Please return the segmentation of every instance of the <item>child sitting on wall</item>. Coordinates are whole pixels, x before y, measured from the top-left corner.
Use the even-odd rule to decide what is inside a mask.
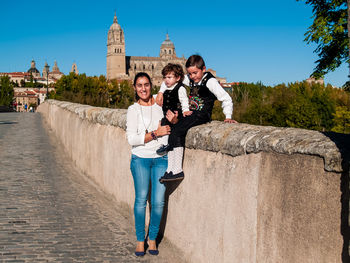
[[[156,152],[159,154],[163,154],[168,151],[170,154],[174,154],[174,163],[171,172],[169,168],[160,181],[161,182],[180,180],[184,178],[184,174],[182,168],[182,162],[185,143],[185,138],[188,130],[195,126],[206,123],[211,121],[211,115],[215,100],[217,99],[222,102],[223,113],[225,114],[226,118],[224,121],[228,123],[237,123],[237,121],[231,119],[233,108],[232,100],[228,93],[224,90],[214,76],[210,72],[206,72],[205,62],[201,56],[197,55],[191,55],[186,62],[186,68],[188,75],[185,76],[183,83],[186,85],[190,86],[190,105],[189,109],[193,112],[187,112],[185,118],[180,118],[177,124],[173,126],[169,138],[168,145],[162,147]],[[162,105],[165,98],[166,84],[163,82],[157,96],[156,101],[159,105]],[[170,153],[172,151],[175,153]]]

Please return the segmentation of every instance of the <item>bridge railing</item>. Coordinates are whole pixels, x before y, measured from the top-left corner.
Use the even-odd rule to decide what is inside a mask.
[[[345,262],[349,257],[349,181],[348,166],[350,137],[346,135],[330,134],[300,129],[256,126],[244,124],[227,124],[216,121],[190,129],[187,136],[184,163],[185,179],[180,183],[167,186],[166,204],[161,233],[176,246],[181,249],[189,262]],[[100,108],[60,101],[49,100],[39,106],[39,110],[48,126],[52,129],[77,167],[107,193],[113,195],[116,201],[123,204],[131,210],[134,202],[134,191],[130,168],[130,148],[125,136],[126,120],[126,110]]]

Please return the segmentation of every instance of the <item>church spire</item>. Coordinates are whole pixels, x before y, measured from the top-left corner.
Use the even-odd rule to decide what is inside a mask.
[[[115,13],[113,23],[119,24],[118,23],[117,17],[116,14],[116,10]]]

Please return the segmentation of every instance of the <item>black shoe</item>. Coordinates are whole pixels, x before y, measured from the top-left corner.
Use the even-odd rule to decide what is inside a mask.
[[[143,257],[146,253],[145,252],[141,252],[135,251],[135,255],[138,257]]]
[[[171,148],[169,144],[165,145],[162,145],[158,150],[157,148],[156,152],[158,155],[163,155],[167,154],[167,152],[171,150]]]
[[[163,179],[169,178],[169,177],[173,176],[173,174],[171,171],[170,173],[166,172],[164,174],[159,180],[160,183],[163,183]]]
[[[148,249],[149,254],[150,254],[155,256],[159,254],[159,250],[157,249],[154,250]],[[149,243],[147,241],[147,243],[149,247]]]
[[[175,175],[171,172],[166,174],[162,177],[161,177],[159,181],[162,183],[165,182],[172,181],[183,180],[184,178],[184,173],[182,172],[175,174]]]

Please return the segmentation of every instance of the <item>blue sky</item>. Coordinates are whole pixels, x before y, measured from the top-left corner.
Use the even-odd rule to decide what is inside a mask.
[[[195,53],[202,55],[208,67],[216,70],[218,76],[226,77],[228,81],[261,82],[268,85],[301,81],[309,77],[314,67],[317,56],[313,51],[316,47],[303,41],[305,32],[312,21],[312,9],[304,3],[293,0],[247,1],[228,0],[208,1],[204,0],[200,1],[122,1],[118,0],[82,1],[16,1],[6,0],[1,2],[0,28],[0,72],[27,71],[33,58],[36,62],[37,66],[41,73],[46,60],[51,68],[56,60],[61,71],[66,74],[70,71],[72,63],[76,62],[80,73],[86,73],[88,76],[106,74],[106,49],[107,33],[116,10],[119,23],[124,30],[127,56],[158,56],[161,43],[165,40],[166,31],[175,45],[177,55],[187,57]],[[325,82],[340,87],[347,79],[348,67],[344,65],[335,71],[325,76]]]

